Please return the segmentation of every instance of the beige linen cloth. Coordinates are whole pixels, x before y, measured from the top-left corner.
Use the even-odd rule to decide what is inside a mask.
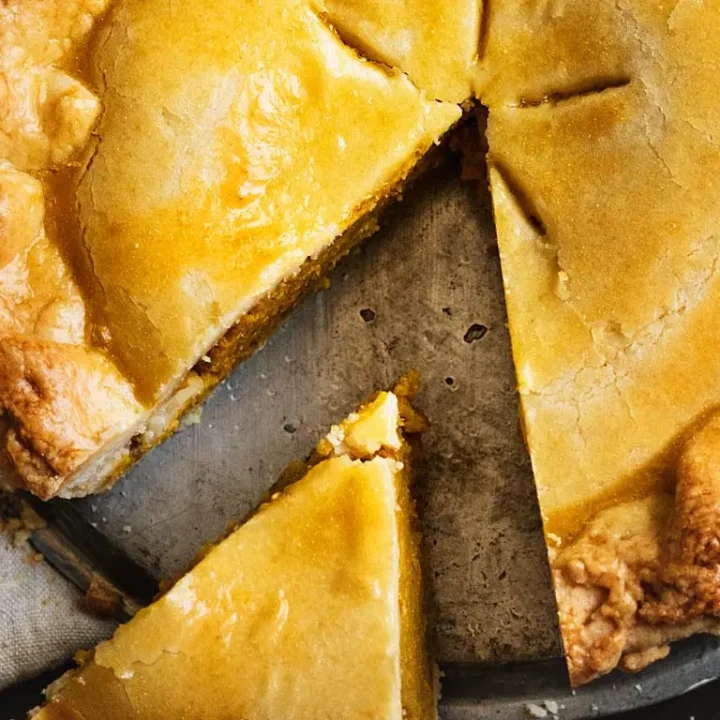
[[[18,537],[15,541],[10,533],[0,533],[0,690],[66,662],[78,649],[91,647],[112,633],[116,624],[112,621],[96,618],[84,612],[81,605],[82,594],[44,562],[38,561],[29,545]]]

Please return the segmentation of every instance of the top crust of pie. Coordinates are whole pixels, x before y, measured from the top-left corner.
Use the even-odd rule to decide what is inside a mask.
[[[353,0],[316,0],[316,5],[345,40],[365,55],[389,66],[402,69],[416,85],[433,98],[460,103],[470,100],[482,38],[483,0]]]
[[[278,5],[197,1],[181,10],[155,0],[119,0],[100,22],[106,2],[9,1],[0,8],[0,380],[0,405],[10,417],[6,447],[24,486],[45,497],[57,493],[102,450],[121,456],[161,404],[169,418],[199,393],[204,381],[189,370],[240,316],[251,319],[256,303],[377,204],[458,117],[459,108],[427,99],[467,100],[474,92],[489,108],[490,177],[525,426],[551,555],[564,639],[574,683],[584,682],[619,665],[636,670],[666,652],[667,641],[699,630],[718,631],[716,497],[717,410],[720,404],[720,287],[720,106],[717,101],[720,52],[720,5],[684,0],[427,2],[336,0],[284,0]],[[347,437],[341,427],[333,441],[342,451],[368,443],[359,429]],[[154,443],[173,423],[162,420],[150,434]]]
[[[680,488],[689,481],[708,498],[716,497],[715,479],[694,471],[690,480],[683,459],[696,452],[711,453],[707,421],[720,403],[720,285],[717,265],[720,248],[720,113],[716,67],[720,61],[720,7],[712,3],[634,1],[615,3],[568,2],[556,13],[532,11],[525,3],[497,3],[492,23],[495,31],[481,80],[487,88],[491,177],[511,331],[527,435],[547,536],[553,551],[562,629],[574,682],[584,682],[622,662],[634,670],[658,656],[669,639],[718,625],[714,597],[719,583],[690,586],[656,573],[671,549],[677,529],[717,539],[720,527],[697,514],[685,513]],[[674,617],[652,610],[673,587],[676,595]],[[520,78],[522,62],[542,54],[538,76]],[[517,58],[505,65],[492,65],[500,54]],[[699,562],[686,556],[687,577]]]
[[[167,716],[211,720],[229,718],[373,718],[429,720],[437,716],[432,668],[424,646],[422,588],[408,492],[410,450],[404,439],[397,395],[385,392],[333,430],[334,436],[358,437],[359,453],[339,449],[327,438],[300,479],[276,494],[243,525],[215,547],[167,593],[95,649],[91,660],[50,687],[48,704],[34,716],[40,720],[59,720],[71,717],[148,720]]]
[[[261,313],[250,312],[392,193],[426,152],[461,115],[458,106],[431,101],[401,72],[365,60],[344,44],[319,11],[300,0],[266,3],[199,0],[181,7],[156,0],[119,0],[115,3],[13,0],[0,8],[0,112],[0,316],[0,355],[11,360],[0,383],[0,408],[11,416],[8,452],[18,473],[14,481],[44,497],[93,491],[130,459],[130,441],[146,431],[159,407],[167,418],[156,438],[171,430],[191,369],[240,318],[249,318],[240,332],[250,331],[282,301],[274,296]]]
[[[113,11],[93,53],[93,69],[103,86],[103,115],[96,129],[99,140],[75,191],[85,266],[82,271],[97,322],[109,330],[108,350],[146,400],[162,397],[232,323],[275,285],[321,251],[404,177],[429,145],[459,116],[457,107],[428,102],[403,75],[361,60],[302,2],[234,4],[200,0],[168,17],[163,0],[122,0]]]

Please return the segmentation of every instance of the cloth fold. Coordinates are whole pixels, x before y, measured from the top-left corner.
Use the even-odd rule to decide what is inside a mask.
[[[116,626],[115,621],[95,617],[82,610],[82,594],[33,553],[32,548],[18,536],[15,541],[11,533],[0,533],[0,690],[53,668],[70,659],[77,650],[91,647],[110,636]]]

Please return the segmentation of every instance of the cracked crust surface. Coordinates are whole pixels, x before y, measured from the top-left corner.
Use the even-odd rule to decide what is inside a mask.
[[[142,610],[109,641],[101,644],[79,670],[68,674],[49,689],[49,704],[34,716],[41,720],[102,717],[108,720],[149,720],[166,715],[209,720],[232,717],[371,718],[427,720],[437,716],[433,670],[425,646],[420,568],[408,489],[411,452],[402,433],[398,399],[393,393],[382,393],[340,426],[348,436],[357,434],[361,458],[354,451],[322,454],[302,471],[302,477],[276,494],[231,535],[207,553],[197,565],[151,606]]]
[[[93,83],[78,81],[72,60],[104,2],[48,3],[16,0],[2,5],[0,31],[0,159],[0,339],[12,361],[2,404],[12,414],[7,449],[29,486],[49,495],[116,430],[103,412],[116,406],[144,422],[146,408],[122,403],[134,393],[150,407],[167,398],[193,364],[240,315],[259,324],[266,320],[253,304],[376,203],[457,116],[458,109],[429,103],[405,76],[362,59],[334,35],[328,23],[370,57],[401,65],[418,85],[431,89],[442,64],[415,65],[404,36],[381,37],[376,28],[402,26],[403,2],[370,5],[361,19],[352,0],[331,0],[313,6],[288,0],[277,17],[233,15],[225,4],[205,2],[202,23],[192,12],[168,17],[157,0],[120,0],[91,45]],[[508,0],[477,5],[453,4],[466,18],[453,62],[460,62],[458,99],[470,83],[490,109],[491,177],[512,334],[529,443],[549,540],[557,551],[555,569],[568,653],[581,681],[620,664],[636,669],[665,652],[665,640],[714,625],[716,576],[715,513],[695,489],[714,475],[712,452],[684,466],[680,449],[712,442],[705,417],[720,401],[718,282],[720,167],[717,68],[720,63],[720,10],[708,3],[626,0],[604,3]],[[72,406],[91,387],[93,420]],[[46,227],[43,195],[60,189]],[[51,376],[59,392],[49,400],[36,390]],[[442,6],[425,4],[413,20],[421,25]],[[43,173],[71,161],[73,167],[51,183]],[[233,27],[237,30],[221,52],[206,52]],[[595,555],[579,569],[568,558],[581,551]],[[50,420],[61,406],[69,421],[58,429]],[[30,337],[38,347],[18,360],[17,351]],[[381,130],[369,133],[368,103]],[[433,96],[455,95],[449,79]],[[241,37],[247,66],[236,68]],[[642,532],[622,529],[634,517]],[[182,50],[169,63],[167,46]],[[438,33],[436,51],[450,37]],[[99,140],[86,142],[94,126]]]
[[[550,101],[523,107],[514,83],[493,90],[488,135],[497,220],[518,378],[527,420],[527,432],[546,516],[555,515],[583,502],[588,484],[598,493],[611,491],[619,481],[656,463],[684,431],[720,400],[720,361],[710,349],[720,335],[718,278],[720,157],[715,137],[720,131],[720,113],[712,100],[717,85],[713,62],[720,61],[720,43],[713,34],[699,40],[698,29],[720,25],[720,9],[681,3],[674,10],[638,0],[608,12],[629,58],[611,83],[600,53],[597,70],[604,85],[572,95],[572,80],[531,93]],[[521,42],[535,48],[536,36],[526,35]],[[567,66],[562,44],[558,50],[560,65]],[[585,73],[573,72],[585,84]]]
[[[714,350],[720,340],[720,289],[718,259],[720,248],[720,114],[717,106],[720,10],[715,4],[684,2],[661,4],[644,0],[592,3],[570,1],[563,3],[495,3],[489,44],[479,80],[489,103],[490,172],[512,338],[527,437],[553,563],[564,641],[574,682],[584,682],[620,664],[634,670],[665,653],[668,640],[716,627],[715,615],[720,576],[715,549],[720,531],[714,502],[706,504],[715,491],[714,421],[705,426],[709,413],[720,404],[720,360]],[[522,77],[523,66],[539,53],[543,58],[538,73]],[[514,57],[503,65],[497,58]]]
[[[80,494],[103,487],[103,475],[114,471],[103,451],[114,452],[134,434],[142,434],[153,410],[165,405],[194,365],[241,317],[253,320],[242,326],[253,340],[256,327],[273,327],[275,309],[262,299],[272,295],[281,311],[288,304],[273,291],[322,255],[347,230],[389,196],[461,112],[455,105],[430,102],[402,73],[365,61],[341,42],[305,1],[286,0],[278,6],[197,1],[189,12],[170,9],[164,1],[117,0],[99,22],[109,2],[11,0],[0,8],[0,116],[0,285],[0,347],[17,356],[20,336],[41,340],[32,357],[15,365],[26,369],[36,364],[39,347],[47,350],[45,376],[58,382],[54,404],[35,404],[34,421],[16,414],[14,383],[29,383],[20,372],[7,373],[1,407],[11,418],[8,448],[19,475],[14,481],[46,497],[62,491]],[[62,400],[65,418],[74,416],[64,436],[33,436],[38,427],[49,425]],[[91,387],[97,401],[84,418],[82,392]],[[114,425],[104,419],[118,413],[117,396],[132,398]],[[59,462],[60,456],[97,462],[97,479],[82,462]],[[229,371],[233,358],[222,357],[221,366]],[[124,422],[132,406],[135,424]],[[235,356],[246,356],[252,348],[240,348]],[[169,63],[166,48],[176,48]],[[356,235],[370,234],[370,224]]]

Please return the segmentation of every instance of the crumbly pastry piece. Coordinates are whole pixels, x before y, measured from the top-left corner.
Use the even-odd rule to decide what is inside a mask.
[[[479,49],[482,42],[482,0],[355,0],[316,0],[318,6],[344,39],[366,55],[392,67],[398,67],[407,73],[413,82],[434,98],[460,103],[470,100]]]
[[[573,682],[584,682],[620,664],[635,670],[666,652],[666,641],[701,630],[717,630],[720,567],[714,549],[720,540],[717,518],[717,421],[707,416],[720,402],[720,290],[718,259],[720,231],[720,113],[716,67],[720,61],[720,7],[713,3],[659,3],[642,0],[595,4],[571,0],[563,3],[494,3],[485,66],[478,78],[489,106],[490,171],[512,339],[527,435],[552,558],[564,641]],[[531,57],[541,57],[537,73],[520,73]]]
[[[6,442],[17,473],[6,481],[45,497],[82,495],[105,488],[127,465],[176,427],[180,413],[197,401],[241,359],[262,343],[282,316],[357,241],[377,229],[376,212],[399,189],[420,159],[461,115],[458,106],[430,101],[400,72],[364,60],[344,44],[307,1],[285,0],[278,4],[198,0],[183,10],[157,0],[89,1],[49,2],[12,0],[0,9],[0,91],[8,100],[0,105],[0,328],[0,354],[13,358],[0,384],[0,406],[9,416],[11,430]]]
[[[276,494],[243,525],[213,549],[167,593],[100,645],[79,670],[67,674],[50,688],[48,704],[34,716],[38,720],[153,720],[158,717],[212,718],[377,718],[421,720],[436,717],[434,669],[425,650],[422,588],[412,505],[408,489],[411,455],[402,427],[398,396],[384,392],[333,431],[356,439],[357,451],[339,451],[330,440],[322,442],[302,478]]]
[[[76,78],[66,72],[66,68],[92,28],[95,19],[105,11],[111,0],[9,0],[0,7],[0,158],[8,161],[20,170],[42,170],[63,165],[85,143],[100,110],[100,100]]]
[[[139,407],[127,383],[101,353],[92,353],[77,345],[43,340],[36,337],[14,335],[0,343],[0,365],[3,369],[0,379],[0,393],[4,406],[20,422],[7,432],[7,450],[17,469],[21,471],[28,489],[47,494],[60,488],[48,488],[48,477],[60,478],[71,473],[91,457],[97,448],[126,432],[135,422]],[[27,450],[26,438],[38,450],[35,454]],[[67,403],[68,396],[82,398],[82,402]]]

